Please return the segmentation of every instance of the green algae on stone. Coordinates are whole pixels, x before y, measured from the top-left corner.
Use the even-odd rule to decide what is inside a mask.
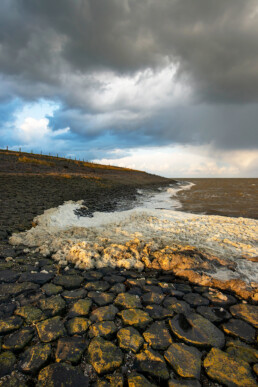
[[[111,338],[116,332],[117,330],[117,328],[114,322],[112,321],[102,321],[104,322],[100,322],[92,324],[89,329],[89,337],[97,337],[99,336],[104,338],[107,339]]]
[[[45,365],[50,357],[51,353],[51,345],[49,344],[38,344],[28,348],[22,355],[18,365],[18,367],[22,372],[27,373],[35,374],[37,371]]]
[[[159,322],[154,322],[143,334],[145,340],[151,347],[152,348],[158,350],[163,350],[167,349],[169,345],[173,342],[170,334],[166,326],[165,322],[157,321]]]
[[[230,309],[231,314],[235,317],[245,320],[256,328],[258,328],[258,306],[247,304],[245,304],[241,303],[243,304],[239,304],[231,306]]]
[[[69,335],[81,334],[85,333],[90,325],[90,321],[88,319],[81,317],[75,317],[67,322],[66,325],[67,330]]]
[[[0,377],[4,376],[11,373],[16,362],[16,358],[14,354],[12,352],[8,351],[7,351],[0,354]]]
[[[66,337],[58,340],[57,348],[56,351],[55,355],[56,359],[56,362],[68,361],[75,364],[79,362],[81,358],[86,347],[85,340],[80,337]]]
[[[66,289],[74,289],[79,288],[84,278],[78,275],[58,275],[60,276],[56,276],[53,281],[54,284],[57,285],[64,287]]]
[[[39,302],[39,306],[48,317],[52,317],[62,313],[65,310],[66,304],[62,297],[59,295],[55,295],[57,296],[52,296],[48,298],[44,299],[41,299]]]
[[[56,364],[51,364],[44,368],[39,372],[38,378],[38,382],[37,387],[88,387],[88,377],[83,375],[83,373],[76,368],[68,364],[62,363],[54,363]]]
[[[121,366],[123,359],[123,355],[121,350],[112,343],[101,338],[94,338],[91,342],[88,348],[89,355],[90,361],[95,370],[98,374],[102,374],[114,371],[116,369]]]
[[[115,306],[111,305],[107,306],[106,306],[95,309],[91,314],[90,319],[93,322],[112,320],[114,320],[115,317],[118,312],[118,310]]]
[[[118,341],[120,348],[121,348],[127,351],[132,351],[133,353],[137,353],[142,346],[144,342],[144,339],[136,329],[132,327],[127,327],[119,330],[117,334]]]
[[[141,302],[139,296],[127,293],[119,293],[114,302],[115,305],[122,308],[127,309],[135,309],[140,308],[142,307]]]
[[[62,286],[58,286],[53,284],[54,283],[48,283],[44,285],[43,285],[41,289],[47,296],[51,296],[56,295],[62,292],[63,289]]]
[[[27,327],[20,330],[10,334],[7,336],[5,336],[3,346],[2,344],[3,349],[11,350],[15,351],[16,350],[20,350],[22,349],[30,342],[34,335],[34,330],[31,328]]]
[[[140,309],[126,309],[121,312],[121,316],[124,323],[126,325],[134,326],[136,328],[145,328],[149,323],[153,321],[151,317],[150,317],[148,313]]]
[[[211,378],[229,387],[233,386],[246,387],[254,387],[258,385],[252,375],[251,369],[248,363],[244,361],[235,359],[226,353],[217,348],[212,348],[204,360],[204,366],[207,374]]]
[[[187,343],[199,346],[212,346],[220,348],[224,347],[225,339],[224,334],[213,324],[208,320],[196,313],[192,313],[186,316],[180,314],[176,315],[173,319],[168,322],[172,331],[177,337]]]
[[[169,378],[169,373],[165,362],[163,357],[158,353],[150,349],[148,351],[148,349],[140,353],[135,356],[135,366],[137,370],[141,372],[146,373],[154,377],[162,379],[166,379],[165,380]]]
[[[189,346],[183,343],[173,343],[168,349],[165,353],[164,356],[168,363],[172,366],[179,376],[187,378],[194,378],[199,379],[201,370],[201,353],[197,348]]]
[[[55,316],[55,317],[48,319],[38,323],[36,326],[39,337],[42,342],[49,342],[53,341],[62,336],[66,334],[66,331],[60,317],[59,316]]]
[[[8,317],[0,319],[0,334],[3,334],[11,332],[18,329],[22,326],[23,322],[23,320],[21,317],[17,316],[10,316],[12,317]]]
[[[135,373],[128,375],[128,387],[155,387],[155,385],[149,382],[143,375]]]
[[[36,322],[42,321],[42,320],[46,319],[46,315],[42,312],[42,310],[36,307],[29,305],[25,305],[25,306],[18,308],[15,310],[15,314],[24,318],[25,318],[27,324],[32,324]]]
[[[93,302],[89,299],[80,299],[74,303],[69,311],[69,316],[72,317],[83,316],[87,316],[89,313],[92,303]]]

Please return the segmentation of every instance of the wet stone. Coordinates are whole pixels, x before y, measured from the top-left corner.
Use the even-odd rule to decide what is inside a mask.
[[[89,313],[92,303],[93,302],[89,299],[80,299],[74,303],[70,309],[68,316],[71,317],[83,316],[87,316]]]
[[[50,357],[51,353],[51,345],[49,344],[41,345],[43,344],[38,344],[36,345],[28,348],[21,356],[18,366],[19,370],[25,373],[30,373],[34,374],[41,368],[45,365]]]
[[[77,364],[80,360],[86,347],[86,345],[85,340],[79,337],[66,337],[58,340],[58,342],[56,351],[55,355],[56,359],[56,362],[59,362],[68,361],[74,364]]]
[[[188,293],[192,292],[192,289],[190,285],[181,283],[175,283],[174,285],[176,289],[176,290],[180,291],[184,293]]]
[[[95,291],[91,291],[88,293],[88,297],[92,299],[96,304],[100,306],[104,306],[109,304],[112,303],[115,297],[115,294],[109,293],[99,292]]]
[[[9,336],[5,336],[4,341],[2,347],[4,349],[16,351],[14,350],[20,350],[22,349],[30,342],[34,335],[34,330],[35,329],[27,327],[29,328],[24,328],[20,330],[8,335]]]
[[[16,362],[16,358],[14,354],[11,352],[7,351],[0,354],[0,377],[4,376],[11,373]]]
[[[31,324],[45,319],[46,317],[42,311],[38,308],[33,306],[27,305],[16,309],[15,314],[24,318],[25,318],[27,324]]]
[[[21,283],[0,284],[0,294],[2,294],[6,296],[16,296],[20,294],[35,291],[39,288],[39,285],[34,283],[28,282],[25,282]]]
[[[65,310],[66,304],[62,297],[59,295],[55,295],[57,296],[52,296],[48,298],[40,300],[39,302],[39,306],[42,310],[48,317],[52,317],[56,315],[60,314]]]
[[[256,328],[258,328],[258,306],[247,304],[236,304],[238,305],[231,306],[230,309],[231,314],[235,317],[238,318],[245,320]]]
[[[143,337],[140,334],[135,328],[131,327],[127,327],[119,330],[117,334],[118,341],[120,348],[121,348],[127,351],[132,351],[133,353],[137,353],[143,345],[144,341]]]
[[[258,362],[258,350],[251,347],[247,345],[239,344],[239,345],[236,343],[232,343],[232,345],[229,345],[226,350],[227,353],[231,356],[237,359],[239,359],[245,361],[249,363],[253,363]]]
[[[63,324],[60,317],[59,316],[55,316],[55,317],[45,320],[37,324],[36,326],[39,337],[42,342],[50,342],[57,339],[62,336],[66,334],[66,332]]]
[[[243,340],[250,343],[254,342],[255,338],[255,330],[251,325],[246,322],[242,320],[234,319],[232,319],[227,322],[223,324],[222,323],[222,328],[226,334],[228,334],[235,337],[238,337]]]
[[[107,291],[110,287],[110,284],[106,281],[95,281],[93,282],[89,282],[85,285],[85,289],[89,291],[98,291],[103,292]]]
[[[84,278],[78,275],[58,275],[60,276],[56,276],[53,281],[54,284],[59,285],[63,287],[68,290],[73,289],[79,288]]]
[[[209,304],[209,300],[206,298],[205,298],[198,294],[194,293],[188,293],[183,296],[184,301],[185,301],[193,307],[202,306],[206,306]]]
[[[218,306],[229,306],[235,304],[237,301],[235,297],[234,296],[222,293],[222,292],[217,291],[215,292],[209,292],[203,293],[203,296],[207,298],[213,305]]]
[[[167,309],[176,313],[180,313],[187,314],[191,313],[193,311],[189,304],[187,302],[180,300],[178,300],[174,297],[168,297],[164,300],[163,305],[163,306],[167,308]]]
[[[8,303],[6,304],[2,304],[0,308],[0,318],[3,317],[10,317],[14,312],[17,307],[16,303]]]
[[[4,334],[19,329],[23,323],[23,319],[21,317],[17,316],[10,316],[12,317],[8,317],[0,319],[0,334]]]
[[[116,369],[121,366],[123,359],[123,355],[121,350],[112,343],[101,338],[94,338],[91,342],[88,349],[90,361],[92,365],[98,374],[102,374],[114,371]]]
[[[201,314],[201,315],[207,319],[212,322],[221,322],[230,319],[231,315],[231,314],[222,307],[211,307],[201,306],[196,309],[197,313]]]
[[[209,292],[207,291],[209,290],[207,286],[194,286],[193,290],[196,292],[201,293]]]
[[[67,290],[62,293],[62,296],[67,302],[80,299],[86,297],[87,293],[85,289],[77,289],[75,290]]]
[[[116,283],[118,284],[114,284],[110,289],[110,292],[115,293],[115,294],[124,293],[126,289],[125,285],[121,283]]]
[[[173,311],[169,311],[168,309],[161,307],[163,306],[152,304],[154,305],[150,305],[146,306],[146,310],[147,312],[150,316],[152,318],[155,320],[161,320],[165,318],[171,317],[174,315]]]
[[[53,274],[49,273],[25,273],[27,272],[23,273],[22,274],[19,279],[19,282],[24,282],[26,281],[41,285],[43,285],[50,281],[54,276]]]
[[[165,353],[164,356],[168,363],[172,366],[179,376],[186,378],[194,378],[199,379],[201,370],[201,352],[196,348],[187,345],[182,343],[173,343],[168,349]]]
[[[113,321],[115,317],[118,312],[118,310],[115,306],[111,305],[110,306],[106,306],[95,309],[91,314],[90,319],[93,322],[104,321],[109,320]]]
[[[15,282],[20,276],[20,273],[16,271],[10,270],[3,270],[1,271],[0,272],[0,282],[11,283]]]
[[[83,272],[82,274],[83,276],[86,280],[91,282],[92,281],[96,281],[100,280],[103,276],[103,274],[99,271],[86,271],[88,272]]]
[[[165,322],[161,321],[157,322],[154,322],[143,334],[145,340],[153,349],[158,350],[163,350],[167,349],[172,342],[173,342],[170,334],[166,326]]]
[[[208,320],[196,313],[192,313],[186,316],[181,314],[177,315],[171,320],[169,322],[171,329],[176,336],[181,339],[187,343],[200,346],[212,346],[220,348],[224,347],[225,338],[223,333],[214,325]]]
[[[204,360],[204,366],[207,374],[211,378],[219,382],[228,386],[239,386],[252,387],[257,386],[256,382],[252,375],[251,369],[247,362],[235,359],[230,356],[226,353],[216,348],[212,348]]]
[[[128,375],[128,387],[155,387],[155,385],[148,381],[148,379],[143,376],[143,375],[135,373]]]
[[[126,325],[134,326],[136,328],[140,328],[144,329],[152,320],[148,313],[140,309],[126,309],[121,312],[121,316],[124,323]]]
[[[169,378],[169,373],[164,359],[159,353],[155,352],[152,350],[145,350],[135,356],[135,366],[136,370],[141,372],[146,373],[154,377],[161,379],[165,379],[165,380]]]
[[[165,297],[166,296],[162,293],[154,292],[147,292],[149,293],[145,293],[142,297],[142,301],[144,305],[151,304],[161,304],[163,301]]]
[[[89,337],[102,337],[105,339],[109,339],[116,333],[117,329],[117,328],[114,322],[112,321],[102,321],[104,322],[99,322],[91,325],[89,329]]]
[[[58,286],[51,283],[46,283],[48,284],[43,285],[41,289],[42,289],[44,293],[48,296],[56,295],[62,292],[63,289],[62,286]]]
[[[75,317],[67,322],[66,325],[67,330],[69,335],[82,334],[86,332],[87,331],[90,324],[90,322],[88,319],[81,317]]]
[[[55,363],[48,366],[41,370],[38,376],[38,383],[37,387],[70,387],[74,386],[87,387],[88,385],[88,377],[83,375],[83,373],[76,368],[70,365],[63,363]]]
[[[110,276],[106,276],[102,279],[112,284],[121,283],[122,283],[127,279],[124,276],[120,275],[108,275]]]
[[[197,380],[192,380],[194,379],[188,380],[182,380],[170,379],[168,382],[168,387],[201,387],[201,385],[199,381]]]
[[[129,289],[127,293],[129,294],[138,295],[140,297],[142,296],[143,292],[141,288],[137,287],[131,287],[133,288]]]
[[[8,378],[8,379],[0,381],[0,387],[27,387],[27,385],[23,380],[19,380],[16,376],[12,376]]]
[[[139,296],[126,293],[120,293],[116,298],[114,302],[115,305],[121,308],[128,309],[142,308],[141,302]]]

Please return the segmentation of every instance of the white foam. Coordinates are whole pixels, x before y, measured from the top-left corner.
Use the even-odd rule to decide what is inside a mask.
[[[179,203],[175,200],[175,196],[180,189],[190,189],[191,185],[175,188],[171,187],[151,195],[141,191],[141,197],[136,208],[122,212],[104,213],[96,212],[92,218],[76,216],[74,211],[82,207],[82,202],[67,202],[61,206],[46,211],[35,219],[37,226],[23,233],[15,234],[10,238],[10,242],[15,245],[20,244],[38,248],[44,255],[54,254],[54,258],[65,265],[69,261],[77,263],[86,269],[108,265],[116,266],[144,268],[140,257],[120,254],[123,250],[122,245],[135,238],[148,242],[154,242],[157,248],[167,245],[177,244],[194,246],[201,250],[237,263],[235,271],[222,267],[211,275],[219,279],[242,278],[249,282],[258,280],[258,267],[257,263],[241,259],[245,255],[252,257],[258,255],[257,239],[258,231],[258,221],[253,219],[190,214],[174,210],[179,207]]]

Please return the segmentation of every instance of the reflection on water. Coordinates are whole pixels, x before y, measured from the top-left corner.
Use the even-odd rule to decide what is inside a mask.
[[[194,183],[190,190],[185,190],[178,192],[177,197],[180,201],[182,206],[180,211],[212,215],[218,215],[234,217],[244,217],[258,219],[258,179],[250,178],[226,179],[217,178],[195,179],[190,178],[188,179],[183,179]]]

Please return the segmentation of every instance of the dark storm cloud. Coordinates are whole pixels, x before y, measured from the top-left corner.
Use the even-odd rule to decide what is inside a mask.
[[[258,90],[258,9],[256,0],[199,0],[193,1],[171,0],[22,0],[0,0],[0,69],[4,83],[0,96],[4,93],[11,97],[18,97],[30,100],[45,98],[61,101],[64,107],[50,119],[54,129],[70,126],[72,131],[88,138],[100,137],[107,130],[119,139],[117,146],[128,137],[135,138],[135,147],[140,143],[162,145],[168,142],[186,143],[212,143],[218,147],[234,148],[253,147],[256,139]],[[150,67],[156,71],[173,62],[177,67],[176,82],[188,83],[194,97],[190,105],[182,107],[166,105],[162,108],[152,109],[146,114],[130,119],[117,113],[123,109],[134,110],[129,106],[125,107],[121,99],[108,107],[92,102],[92,93],[97,89],[100,94],[104,84],[96,77],[96,73],[105,71],[122,76],[131,76]],[[101,113],[105,113],[102,118],[97,117]]]

